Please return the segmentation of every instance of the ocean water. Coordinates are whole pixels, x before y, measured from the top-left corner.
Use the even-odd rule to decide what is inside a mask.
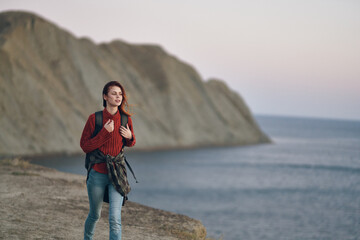
[[[214,148],[187,150],[152,152],[131,152],[126,155],[131,164],[140,183],[135,183],[129,172],[132,189],[129,199],[149,206],[183,214],[201,220],[208,230],[208,236],[217,239],[236,240],[267,239],[271,240],[290,239],[339,240],[360,239],[360,121],[351,121],[265,116],[256,116],[257,121],[262,129],[271,137],[274,143],[253,146]],[[62,171],[85,174],[84,159],[79,157],[57,158],[49,160],[37,160],[36,163],[56,168]]]

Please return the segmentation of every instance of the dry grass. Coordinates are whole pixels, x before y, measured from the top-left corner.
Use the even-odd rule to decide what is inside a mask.
[[[41,176],[37,173],[31,172],[31,168],[33,168],[30,162],[26,160],[24,160],[20,158],[12,158],[14,159],[7,158],[9,159],[4,159],[0,160],[0,165],[2,166],[15,167],[19,170],[23,170],[21,171],[15,171],[11,172],[12,175],[19,176]]]
[[[24,160],[20,158],[14,158],[12,159],[4,159],[0,160],[0,165],[7,166],[14,166],[18,167],[22,169],[29,169],[31,165],[29,161]]]

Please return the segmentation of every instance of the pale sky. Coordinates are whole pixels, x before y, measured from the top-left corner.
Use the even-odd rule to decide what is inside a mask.
[[[161,45],[167,52],[194,66],[204,80],[214,77],[224,80],[229,86],[243,97],[253,113],[258,114],[312,117],[350,119],[360,120],[360,0],[265,0],[261,1],[219,0],[106,0],[102,1],[88,0],[0,0],[0,11],[11,10],[24,10],[31,11],[55,23],[78,37],[88,37],[97,43],[120,39],[132,43],[148,43]]]

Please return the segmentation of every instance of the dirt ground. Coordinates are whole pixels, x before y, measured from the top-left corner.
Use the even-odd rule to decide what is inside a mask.
[[[0,239],[73,239],[83,239],[83,225],[88,213],[88,201],[84,176],[60,172],[55,170],[31,164],[19,159],[0,160]],[[122,217],[122,235],[124,240],[143,240],[206,239],[206,230],[200,221],[181,215],[152,208],[128,201],[123,208]],[[108,239],[109,235],[108,216],[108,204],[104,204],[101,217],[96,227],[94,239]]]

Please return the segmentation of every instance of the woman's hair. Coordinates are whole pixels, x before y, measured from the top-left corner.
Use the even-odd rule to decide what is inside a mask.
[[[125,91],[125,90],[121,84],[119,82],[115,81],[110,81],[104,86],[103,90],[102,94],[103,93],[102,97],[103,99],[103,106],[106,107],[106,103],[107,104],[103,96],[108,94],[110,87],[115,86],[119,87],[121,89],[123,98],[122,97],[122,102],[120,106],[118,107],[119,111],[127,115],[127,116],[131,116],[131,114],[124,109],[126,108],[127,110],[128,106],[127,97]]]

